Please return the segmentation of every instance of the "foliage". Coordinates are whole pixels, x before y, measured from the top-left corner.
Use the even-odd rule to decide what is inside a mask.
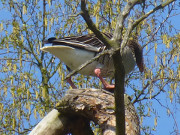
[[[91,33],[81,16],[79,16],[80,10],[80,0],[73,1],[71,0],[58,1],[48,0],[25,1],[1,0],[0,9],[3,14],[1,19],[0,28],[0,47],[1,51],[0,56],[0,69],[1,73],[0,82],[1,89],[0,96],[0,132],[3,134],[27,134],[48,111],[55,106],[56,102],[64,95],[65,90],[69,88],[64,79],[68,72],[63,64],[58,59],[51,55],[40,51],[40,47],[44,46],[43,40],[51,36],[62,37],[72,35],[79,35]],[[139,42],[144,48],[144,60],[146,65],[145,72],[140,75],[137,69],[131,73],[126,78],[126,92],[132,96],[132,100],[137,107],[142,125],[142,133],[147,134],[153,133],[156,128],[159,115],[153,105],[158,103],[162,108],[167,110],[169,116],[174,114],[173,110],[166,105],[162,105],[162,101],[160,100],[160,96],[172,105],[178,102],[179,97],[180,75],[180,67],[179,63],[180,51],[180,35],[177,27],[171,22],[173,17],[179,14],[176,10],[178,7],[177,3],[173,3],[166,8],[158,11],[140,23],[130,36],[133,37],[138,37]],[[90,14],[97,27],[103,32],[114,32],[117,17],[127,3],[127,1],[113,0],[103,0],[99,1],[93,0],[89,0],[87,6]],[[165,0],[159,1],[146,1],[144,5],[137,5],[130,14],[129,17],[134,20],[138,18],[161,3],[165,2]],[[82,87],[91,87],[100,88],[101,86],[96,78],[77,75],[73,78],[77,86]],[[147,117],[154,118],[154,125],[143,125]],[[175,126],[176,131],[179,128]],[[108,77],[108,80],[113,79]]]

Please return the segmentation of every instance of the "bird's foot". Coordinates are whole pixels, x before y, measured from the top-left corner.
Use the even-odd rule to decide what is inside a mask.
[[[94,72],[96,75],[101,81],[104,87],[104,89],[108,90],[109,91],[114,91],[115,85],[112,85],[106,82],[100,74],[101,74],[101,70],[102,69],[98,68],[94,70]]]
[[[110,90],[114,90],[115,86],[116,85],[110,84],[106,84],[105,86],[104,84],[104,89]]]

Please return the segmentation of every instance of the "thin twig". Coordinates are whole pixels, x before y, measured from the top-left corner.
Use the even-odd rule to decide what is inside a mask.
[[[99,57],[107,54],[112,55],[114,51],[113,49],[109,50],[105,50],[97,55],[91,59],[87,61],[83,64],[79,66],[79,67],[68,74],[65,79],[66,79],[77,73],[77,72],[81,70],[85,67],[90,64],[94,61],[98,59]]]
[[[173,119],[175,124],[176,130],[177,135],[179,135],[179,130],[177,122],[175,117],[173,113],[170,109],[170,108],[162,104],[159,100],[155,98],[156,101],[163,107],[167,109],[172,116]]]

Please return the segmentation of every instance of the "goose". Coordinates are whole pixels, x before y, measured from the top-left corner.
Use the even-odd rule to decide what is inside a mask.
[[[61,38],[58,39],[54,37],[50,38],[43,43],[48,44],[53,44],[50,46],[45,46],[40,49],[43,51],[48,52],[52,54],[58,58],[65,63],[66,66],[69,71],[77,69],[78,67],[94,57],[99,53],[106,49],[106,45],[93,34],[86,34],[88,35],[76,36],[72,36]],[[97,76],[101,81],[104,86],[105,89],[114,89],[115,85],[111,84],[108,84],[104,79],[104,77],[113,77],[114,75],[114,69],[113,60],[111,56],[107,54],[107,55],[100,56],[99,58],[88,65],[78,72],[79,73],[83,75],[93,76]],[[136,63],[141,73],[142,72],[144,71],[143,55],[142,48],[139,43],[135,40],[129,40],[122,53],[122,60],[124,67],[126,76],[129,73],[133,70],[134,70]],[[70,76],[67,80],[67,81],[73,89],[77,88],[74,84],[71,79],[71,77]],[[112,39],[112,34],[108,33],[104,33],[102,34],[108,38],[108,39]]]

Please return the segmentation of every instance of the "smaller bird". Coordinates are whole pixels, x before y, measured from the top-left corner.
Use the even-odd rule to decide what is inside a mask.
[[[55,37],[49,38],[49,39],[45,41],[45,43],[52,44],[52,46],[46,46],[41,48],[42,51],[49,52],[54,55],[62,61],[64,62],[67,67],[67,69],[71,71],[77,69],[78,67],[94,57],[99,53],[106,49],[106,45],[93,34],[86,34],[88,35],[78,36],[73,36],[62,38],[56,39]],[[114,69],[113,60],[111,56],[107,54],[107,55],[100,56],[98,60],[95,61],[88,65],[78,72],[79,73],[84,75],[93,76],[97,76],[101,81],[104,86],[105,89],[114,89],[115,86],[107,83],[104,79],[103,77],[113,77],[114,75]],[[142,48],[135,40],[129,40],[122,53],[122,60],[124,67],[125,71],[125,75],[132,71],[136,65],[136,63],[141,73],[144,69],[143,59]],[[76,87],[72,81],[70,76],[67,80],[67,81],[71,86],[71,87],[75,89]],[[108,33],[103,33],[107,38],[112,39],[112,34]]]

